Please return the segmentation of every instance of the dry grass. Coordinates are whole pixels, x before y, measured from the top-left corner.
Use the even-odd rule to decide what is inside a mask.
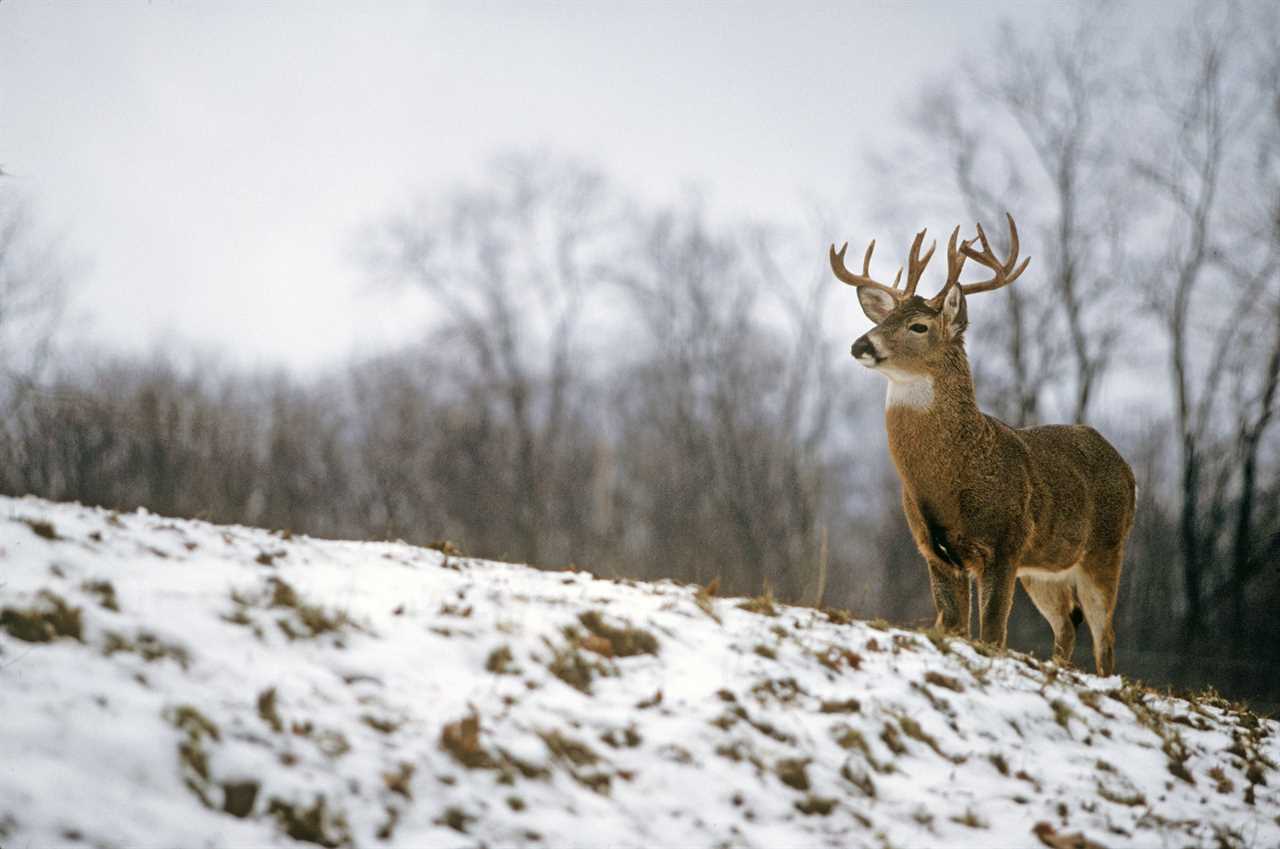
[[[771,590],[767,589],[760,595],[742,602],[738,606],[738,608],[760,615],[775,617],[778,615],[778,610],[773,597]]]
[[[713,599],[718,591],[720,582],[718,578],[714,578],[706,585],[696,589],[694,597],[695,604],[706,614],[719,625],[722,621],[714,608]]]
[[[929,669],[925,674],[924,679],[926,683],[947,689],[957,693],[962,693],[965,689],[962,683],[956,678]]]
[[[514,664],[513,654],[509,646],[504,644],[492,650],[486,659],[485,668],[489,673],[504,675],[513,675],[519,673],[519,669]]]
[[[793,804],[800,813],[810,816],[818,815],[825,816],[830,814],[837,804],[837,799],[818,796],[811,794]]]
[[[150,632],[143,629],[131,638],[114,631],[109,631],[104,634],[103,654],[109,657],[118,653],[136,654],[148,663],[166,659],[173,659],[184,671],[188,668],[190,657],[186,649],[174,643],[166,642]]]
[[[585,694],[590,694],[592,681],[597,674],[607,674],[607,669],[599,663],[588,659],[577,649],[581,641],[576,638],[564,645],[552,648],[553,654],[546,667],[552,674],[563,682]]]
[[[949,818],[952,822],[974,829],[984,829],[989,828],[989,824],[981,818],[970,808],[966,808],[963,814],[959,815],[954,815]]]
[[[257,710],[259,715],[275,732],[280,733],[284,731],[284,724],[278,712],[277,701],[277,692],[274,686],[261,692],[257,698]]]
[[[38,537],[51,541],[57,541],[63,538],[57,533],[54,525],[48,521],[36,519],[28,517],[15,517],[15,520],[25,525],[33,531]]]
[[[62,597],[47,589],[41,589],[37,595],[35,604],[28,608],[0,607],[0,627],[16,639],[34,643],[45,643],[60,638],[68,638],[83,642],[81,608],[68,605]]]
[[[310,807],[272,797],[268,807],[268,813],[275,818],[283,831],[291,838],[331,849],[352,846],[352,841],[345,815],[329,812],[324,795],[318,795]]]
[[[110,611],[119,612],[120,608],[114,586],[109,580],[85,580],[81,585],[81,589],[87,593],[96,597],[102,607]]]
[[[493,768],[497,765],[492,756],[481,747],[479,740],[480,724],[478,715],[473,713],[459,720],[445,725],[442,730],[439,743],[441,748],[447,752],[460,764],[469,769],[484,769]]]
[[[165,719],[184,735],[179,742],[177,752],[180,770],[185,785],[207,808],[216,809],[212,798],[213,786],[208,765],[208,754],[205,748],[206,742],[222,740],[219,727],[193,706],[185,704],[166,710]]]
[[[782,783],[794,789],[801,791],[807,791],[810,787],[810,781],[807,773],[808,759],[800,758],[781,759],[774,765],[774,772]]]
[[[556,730],[552,730],[539,733],[552,756],[563,759],[576,766],[587,766],[596,764],[601,758],[587,745]]]
[[[586,611],[579,615],[579,621],[594,637],[607,642],[609,649],[608,656],[627,657],[642,654],[657,654],[659,646],[657,639],[648,631],[624,625],[620,627],[612,625],[606,622],[601,611]]]
[[[411,780],[415,771],[415,765],[409,762],[401,762],[395,772],[386,772],[382,774],[384,785],[390,792],[397,794],[408,800],[412,800],[413,796],[411,785]]]

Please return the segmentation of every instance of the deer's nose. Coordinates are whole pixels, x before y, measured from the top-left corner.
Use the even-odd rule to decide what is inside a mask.
[[[854,342],[851,349],[851,353],[854,358],[859,359],[864,357],[877,358],[875,349],[868,336],[864,334]]]

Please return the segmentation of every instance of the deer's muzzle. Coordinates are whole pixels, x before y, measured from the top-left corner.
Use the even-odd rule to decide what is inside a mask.
[[[852,356],[864,365],[872,366],[878,363],[882,358],[878,353],[868,334],[864,334],[855,341],[852,346],[851,351]]]

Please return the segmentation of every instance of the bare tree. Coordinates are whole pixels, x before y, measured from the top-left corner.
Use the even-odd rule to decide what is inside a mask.
[[[829,282],[815,273],[807,286],[798,289],[786,269],[795,267],[782,249],[780,234],[763,231],[715,231],[696,207],[667,211],[639,222],[638,255],[626,264],[621,281],[637,311],[643,333],[625,370],[616,401],[622,413],[622,441],[631,456],[622,459],[632,486],[627,506],[644,532],[638,544],[651,550],[663,572],[703,582],[720,577],[727,589],[755,593],[765,585],[792,599],[820,600],[831,568],[831,527],[847,526],[841,473],[832,461],[832,424],[842,398],[834,371],[841,347],[827,342],[822,323]]]
[[[1198,15],[1179,35],[1164,58],[1164,72],[1152,90],[1154,136],[1166,143],[1152,146],[1151,155],[1133,158],[1132,168],[1158,198],[1154,237],[1161,248],[1147,263],[1146,292],[1165,335],[1180,467],[1179,524],[1187,630],[1194,633],[1205,625],[1207,582],[1216,568],[1221,543],[1235,513],[1235,575],[1213,575],[1222,585],[1221,595],[1240,605],[1253,560],[1253,519],[1259,446],[1273,416],[1280,349],[1257,355],[1276,325],[1275,286],[1277,259],[1275,182],[1274,133],[1267,111],[1259,108],[1275,91],[1251,76],[1239,43],[1250,39],[1234,6],[1223,15]],[[1234,179],[1251,159],[1260,164],[1246,181]]]
[[[994,408],[1020,427],[1040,420],[1046,395],[1065,380],[1071,389],[1057,406],[1076,423],[1088,420],[1098,387],[1107,372],[1116,335],[1115,303],[1123,289],[1115,281],[1122,223],[1115,183],[1117,159],[1112,141],[1117,121],[1115,47],[1099,16],[1085,12],[1068,25],[1056,25],[1027,38],[1005,23],[995,39],[1000,48],[964,60],[965,74],[928,87],[913,110],[911,122],[920,134],[911,163],[928,162],[925,192],[933,204],[952,211],[957,195],[965,217],[988,222],[1000,221],[1008,209],[1031,223],[1038,275],[1049,284],[1004,294],[1001,331],[988,345],[1003,356],[1004,367],[984,367],[982,378]]]
[[[68,282],[60,249],[56,243],[39,233],[30,202],[4,181],[0,181],[0,406],[11,412],[17,409],[25,395],[46,372],[50,363],[56,331],[63,318],[68,290]]]
[[[457,403],[459,434],[473,433],[462,458],[480,449],[502,451],[482,464],[497,476],[489,478],[487,502],[470,506],[472,516],[497,512],[514,531],[513,548],[494,551],[535,561],[572,556],[568,548],[548,545],[554,482],[573,471],[573,417],[586,414],[587,363],[580,333],[585,307],[607,255],[599,241],[609,199],[599,176],[575,165],[532,156],[509,156],[494,162],[488,188],[467,190],[394,218],[384,230],[373,266],[385,280],[417,286],[429,294],[439,313],[431,343],[454,351],[451,370],[436,376]]]

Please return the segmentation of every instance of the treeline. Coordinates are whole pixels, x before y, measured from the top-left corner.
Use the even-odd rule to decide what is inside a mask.
[[[1000,52],[920,94],[898,136],[907,148],[878,162],[881,231],[859,235],[827,223],[793,229],[712,221],[695,203],[661,209],[636,205],[593,170],[549,157],[509,156],[496,162],[482,181],[390,216],[371,229],[365,260],[374,280],[427,293],[435,313],[419,344],[315,375],[250,374],[180,357],[47,358],[4,381],[0,490],[340,537],[454,541],[469,553],[554,567],[577,564],[601,574],[705,583],[718,578],[725,593],[761,593],[919,624],[932,620],[925,570],[908,537],[883,439],[883,383],[850,360],[848,343],[866,328],[852,296],[824,266],[827,241],[879,237],[882,254],[903,253],[913,229],[984,220],[993,236],[1006,207],[1016,214],[1033,267],[1014,287],[973,299],[969,345],[982,407],[1015,424],[1088,420],[1115,442],[1137,473],[1141,493],[1117,615],[1120,671],[1280,703],[1280,449],[1275,414],[1280,402],[1280,25],[1268,10],[1206,7],[1185,26],[1144,45],[1120,45],[1094,14],[1036,34],[1003,33]],[[1013,646],[1049,652],[1049,630],[1020,593],[1010,633]],[[12,302],[34,276],[0,243],[0,281]]]
[[[427,287],[442,306],[439,323],[421,344],[306,379],[286,374],[248,374],[184,358],[103,356],[92,365],[59,366],[9,409],[0,439],[0,489],[107,506],[282,528],[320,536],[400,538],[421,544],[447,538],[471,553],[557,567],[576,563],[609,574],[706,582],[718,577],[725,590],[815,600],[854,600],[858,554],[873,550],[848,503],[862,467],[879,468],[882,459],[841,450],[854,399],[846,361],[820,337],[824,300],[836,290],[814,269],[813,285],[799,296],[778,273],[775,239],[763,231],[715,232],[696,209],[650,213],[624,208],[597,177],[572,164],[514,156],[496,164],[492,183],[388,222],[372,261],[378,273]]]

